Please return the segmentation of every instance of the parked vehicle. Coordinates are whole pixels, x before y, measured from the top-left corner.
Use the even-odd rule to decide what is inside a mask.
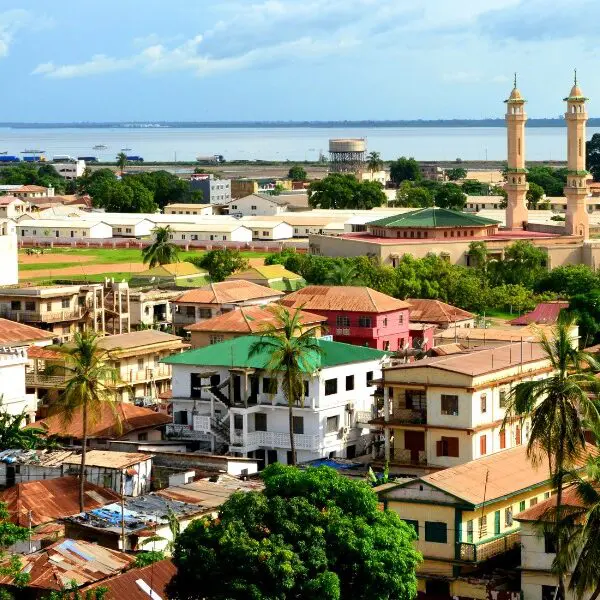
[[[21,160],[19,157],[11,155],[0,155],[0,162],[8,163],[12,163],[21,162]]]
[[[144,161],[143,157],[135,155],[130,155],[132,156],[127,156],[127,160],[130,162],[144,162]]]

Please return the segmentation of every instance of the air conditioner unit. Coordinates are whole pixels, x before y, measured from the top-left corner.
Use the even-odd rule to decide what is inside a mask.
[[[353,412],[354,410],[354,403],[352,402],[350,402],[346,404],[346,411],[349,412]]]
[[[349,433],[349,427],[345,426],[344,426],[339,429],[338,436],[340,438],[342,438]]]

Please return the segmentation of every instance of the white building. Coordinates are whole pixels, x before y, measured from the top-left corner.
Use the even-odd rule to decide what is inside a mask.
[[[230,452],[235,455],[260,459],[265,465],[276,461],[290,463],[290,443],[287,401],[282,392],[280,377],[274,378],[265,368],[269,358],[265,352],[249,358],[250,347],[258,340],[253,336],[244,336],[166,358],[162,361],[173,366],[173,425],[167,428],[167,435],[198,440],[215,452]],[[372,438],[365,424],[371,417],[374,387],[373,380],[380,377],[382,365],[389,355],[373,349],[318,339],[322,355],[313,357],[315,370],[306,374],[304,385],[304,403],[294,408],[294,435],[298,462],[330,457],[354,458],[369,451]]]
[[[267,221],[253,220],[246,223],[242,218],[239,222],[251,228],[252,232],[252,239],[257,240],[282,240],[294,238],[294,228],[288,223],[284,221]]]
[[[59,175],[68,180],[76,179],[82,176],[86,168],[86,164],[84,160],[71,159],[73,160],[57,161],[53,161],[51,165],[55,168]]]
[[[210,204],[182,203],[172,203],[164,206],[164,214],[167,215],[175,214],[180,215],[196,215],[205,216],[213,214],[213,206]]]
[[[0,218],[16,219],[23,215],[28,210],[29,204],[20,198],[10,195],[6,195],[4,196],[0,196]]]
[[[81,240],[98,239],[111,239],[113,236],[113,227],[99,217],[95,219],[86,220],[82,219],[41,219],[21,220],[16,226],[19,239],[41,240],[64,239],[77,239]]]
[[[193,224],[179,223],[171,225],[172,232],[169,239],[176,241],[209,241],[248,242],[252,242],[252,229],[237,222],[212,222],[208,221]]]
[[[229,215],[240,217],[245,216],[270,216],[279,215],[287,212],[288,200],[284,199],[280,196],[261,194],[251,194],[242,198],[234,199],[223,205],[223,210],[227,210]]]
[[[15,222],[6,220],[0,222],[0,257],[2,257],[2,269],[0,269],[0,285],[12,285],[17,284],[19,279],[18,272],[18,245]]]
[[[28,422],[34,421],[37,408],[37,400],[34,394],[26,394],[25,370],[28,362],[26,350],[22,348],[4,348],[0,350],[0,411],[13,415],[24,413]]]

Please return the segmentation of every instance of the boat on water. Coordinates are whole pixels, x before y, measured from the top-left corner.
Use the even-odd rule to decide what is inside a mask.
[[[7,151],[0,151],[0,155],[7,155]]]
[[[46,152],[44,150],[32,149],[26,149],[20,152],[23,154],[42,154]]]
[[[96,150],[106,150],[108,147],[106,145],[102,144],[100,144],[93,146],[93,149]]]
[[[126,152],[133,150],[130,148],[122,148],[121,151]]]

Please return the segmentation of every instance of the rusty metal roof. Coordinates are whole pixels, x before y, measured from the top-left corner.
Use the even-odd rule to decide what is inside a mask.
[[[2,318],[0,318],[0,345],[5,346],[24,345],[38,341],[53,340],[54,334],[32,326]]]
[[[418,299],[408,298],[407,301],[410,305],[410,320],[424,322],[440,324],[451,324],[465,320],[469,320],[474,319],[475,315],[462,309],[443,302],[439,300],[429,299]]]
[[[96,584],[86,587],[86,590],[101,587],[106,588],[106,594],[103,600],[147,600],[151,598],[163,600],[168,600],[166,587],[177,571],[171,560],[163,560],[143,568],[136,568]],[[152,597],[147,590],[152,590]]]
[[[115,451],[89,450],[86,454],[86,467],[103,467],[108,468],[123,469],[150,459],[152,455],[143,453],[132,453]],[[72,455],[63,462],[66,464],[81,465],[81,455]]]
[[[253,283],[254,282],[243,280],[230,280],[222,282],[214,283],[207,286],[185,292],[178,298],[173,303],[192,304],[227,304],[251,300],[267,298],[274,299],[284,295],[283,292]]]
[[[561,311],[569,308],[569,302],[563,301],[554,301],[552,302],[543,302],[538,304],[534,309],[534,310],[510,321],[510,325],[528,325],[532,323],[541,324],[555,324]]]
[[[111,550],[102,546],[81,540],[66,539],[55,543],[45,549],[38,552],[20,557],[22,565],[21,572],[29,573],[30,579],[27,588],[33,588],[51,590],[59,590],[68,585],[71,581],[75,581],[78,586],[100,581],[123,571],[133,563],[135,558],[122,552]],[[0,580],[0,584],[10,585],[14,579],[9,576],[2,576]]]
[[[55,450],[57,451],[40,450],[8,449],[0,452],[0,462],[4,462],[9,464],[32,465],[47,467],[53,467],[60,468],[65,460],[72,455],[76,453],[74,450]]]
[[[0,502],[6,503],[10,516],[11,521],[25,527],[30,525],[35,526],[54,521],[59,518],[79,513],[79,480],[75,477],[66,476],[52,479],[39,480],[16,484],[0,493]],[[85,482],[84,494],[85,510],[91,510],[118,501],[120,496],[111,490]]]

